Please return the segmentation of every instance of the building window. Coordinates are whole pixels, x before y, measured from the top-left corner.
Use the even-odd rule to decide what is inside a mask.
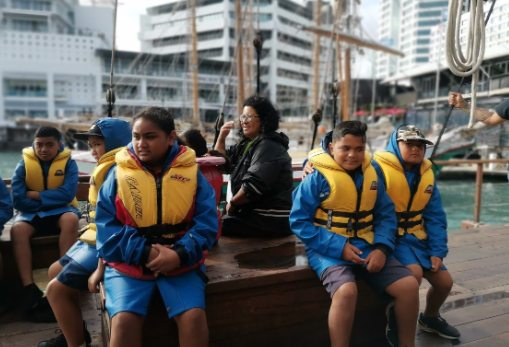
[[[429,58],[427,57],[419,57],[415,59],[415,62],[418,63],[424,63],[429,62]]]
[[[430,35],[430,30],[418,30],[417,33],[418,36],[421,36]]]
[[[300,81],[308,81],[309,79],[309,75],[307,74],[301,73],[279,68],[278,70],[277,68],[277,76],[280,77],[292,79]]]
[[[13,19],[12,22],[10,29],[14,30],[15,31],[38,32],[48,32],[48,26],[47,21],[33,20],[29,20]]]
[[[4,96],[25,97],[47,97],[47,81],[27,80],[18,80],[6,79],[4,82]]]
[[[22,0],[16,0],[11,2],[12,8],[17,9],[29,10],[36,11],[51,11],[51,2],[49,1],[42,1]]]
[[[419,9],[426,9],[436,7],[447,8],[448,6],[448,1],[435,1],[433,2],[423,2],[419,3]]]

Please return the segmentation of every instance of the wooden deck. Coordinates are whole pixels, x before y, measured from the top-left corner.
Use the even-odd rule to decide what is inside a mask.
[[[460,330],[462,335],[460,341],[450,341],[418,330],[416,338],[418,347],[452,346],[495,347],[509,346],[509,225],[454,231],[449,233],[450,252],[445,263],[452,274],[455,284],[442,312],[443,317]],[[221,244],[213,249],[208,260],[208,276],[212,279],[207,289],[207,296],[214,295],[217,299],[208,302],[211,340],[211,346],[221,346],[221,341],[239,333],[238,328],[221,326],[220,322],[230,315],[242,316],[242,312],[236,312],[241,299],[227,295],[228,291],[258,288],[258,292],[267,292],[278,286],[273,303],[260,306],[256,313],[260,318],[267,317],[267,323],[276,313],[277,301],[285,296],[284,285],[289,281],[312,281],[309,270],[306,266],[301,247],[290,237],[267,242],[235,240],[238,255],[232,257],[231,248]],[[28,347],[37,345],[40,340],[53,337],[57,324],[38,324],[26,323],[21,320],[21,312],[15,310],[0,318],[0,346]],[[286,333],[302,335],[302,343],[293,346],[327,346],[323,343],[315,344],[305,338],[315,331],[326,331],[326,312],[319,308],[314,324],[303,325],[296,321],[300,310],[311,312],[314,306],[325,299],[321,291],[314,297],[303,297],[303,306],[295,308],[295,315],[282,317],[289,322]],[[90,330],[94,337],[93,347],[103,347],[100,332],[101,318],[96,295],[83,293],[82,297],[85,316]],[[283,346],[282,341],[271,341],[258,333],[266,328],[262,319],[252,326],[251,338],[266,346]],[[425,294],[428,286],[424,280],[421,290],[421,307],[424,307]],[[227,311],[214,312],[214,307],[226,302],[230,307]],[[321,336],[317,340],[328,341],[328,336]],[[371,346],[383,347],[382,343]],[[249,300],[257,300],[255,295]]]

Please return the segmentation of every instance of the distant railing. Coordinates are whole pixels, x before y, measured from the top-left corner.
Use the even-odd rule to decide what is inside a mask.
[[[450,165],[473,164],[477,164],[476,178],[475,195],[474,203],[473,220],[476,224],[480,222],[481,206],[482,189],[483,177],[483,170],[485,164],[498,163],[504,163],[509,164],[509,159],[490,159],[486,160],[452,160],[442,161],[438,160],[433,162],[437,165]]]

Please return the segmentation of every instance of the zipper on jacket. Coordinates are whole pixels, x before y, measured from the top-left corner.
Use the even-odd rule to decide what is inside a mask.
[[[158,178],[156,178],[157,198],[157,224],[162,224],[162,200],[161,181],[162,181],[161,176]]]
[[[408,214],[410,211],[412,205],[413,199],[417,191],[418,186],[420,183],[421,176],[419,174],[419,176],[415,178],[413,182],[413,186],[411,190],[411,194],[409,202],[407,206],[407,208],[404,219],[405,219],[405,222],[404,233],[407,234],[408,224]]]

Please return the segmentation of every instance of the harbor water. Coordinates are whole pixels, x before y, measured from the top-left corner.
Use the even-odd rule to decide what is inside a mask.
[[[461,220],[472,220],[474,208],[475,179],[452,180],[438,180],[438,187],[442,197],[444,208],[447,214],[448,226],[448,230],[453,230],[460,229]],[[485,178],[483,185],[482,192],[482,199],[481,222],[493,225],[500,224],[509,223],[509,185],[506,180],[495,180],[491,181]],[[17,164],[21,158],[21,152],[5,152],[0,154],[0,176],[3,178],[11,178]]]

